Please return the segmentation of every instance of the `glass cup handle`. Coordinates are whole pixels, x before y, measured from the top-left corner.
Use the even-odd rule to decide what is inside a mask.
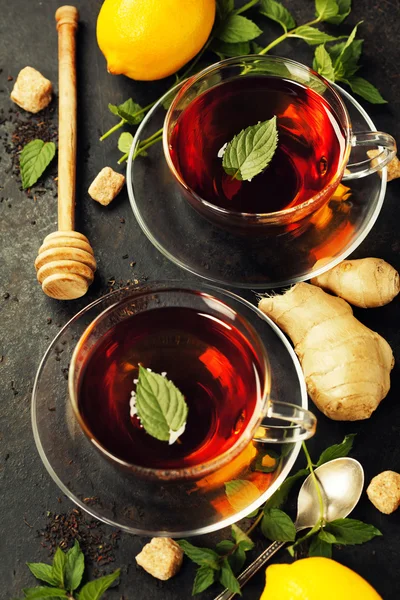
[[[317,420],[314,414],[308,410],[293,404],[272,400],[270,400],[265,417],[269,419],[273,418],[285,421],[290,423],[290,425],[275,426],[262,423],[257,429],[253,439],[257,442],[274,443],[292,443],[308,439],[314,435],[316,428]]]
[[[352,147],[361,146],[365,146],[375,150],[378,145],[380,153],[372,159],[368,158],[360,162],[347,164],[345,172],[342,179],[345,180],[356,179],[364,177],[382,169],[396,156],[397,149],[395,140],[391,135],[381,132],[369,132],[360,132],[352,135],[350,142]]]

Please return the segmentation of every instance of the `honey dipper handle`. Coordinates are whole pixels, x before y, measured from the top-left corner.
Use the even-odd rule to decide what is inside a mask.
[[[59,134],[58,157],[58,230],[63,231],[70,231],[74,230],[76,164],[77,126],[76,115],[77,109],[76,74],[76,46],[75,37],[79,16],[78,10],[72,6],[62,6],[54,13],[57,24],[58,37],[59,87]]]

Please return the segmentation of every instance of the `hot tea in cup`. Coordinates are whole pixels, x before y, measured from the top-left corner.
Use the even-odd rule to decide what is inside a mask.
[[[395,153],[396,146],[392,136],[378,132],[353,133],[346,107],[338,94],[329,82],[310,69],[293,61],[276,57],[248,56],[223,61],[206,69],[190,79],[184,84],[170,106],[164,125],[164,153],[169,167],[185,196],[192,206],[205,217],[228,228],[277,227],[286,227],[309,216],[328,202],[342,179],[361,177],[380,169],[391,160]],[[234,138],[249,127],[265,122],[276,117],[278,144],[268,166],[247,179],[226,170],[223,163],[224,150]],[[368,158],[353,164],[348,164],[351,148],[355,146],[378,146],[382,146],[378,164],[371,164]],[[251,143],[241,146],[239,160],[251,152]]]
[[[70,396],[75,413],[84,431],[100,451],[113,462],[139,474],[164,478],[197,477],[221,467],[241,452],[254,437],[267,441],[292,441],[309,437],[315,429],[315,419],[309,412],[294,405],[285,404],[282,416],[279,411],[284,403],[274,403],[268,397],[271,377],[266,350],[254,327],[259,317],[256,309],[233,295],[223,291],[224,301],[212,295],[186,289],[175,289],[160,285],[137,293],[103,312],[88,328],[76,347],[71,364],[69,379]],[[132,398],[137,392],[140,366],[172,382],[183,395],[188,409],[186,424],[178,438],[172,444],[148,434],[143,416],[133,409]],[[294,422],[287,428],[279,428],[275,437],[267,428],[258,426],[267,411],[269,416]],[[235,310],[241,305],[252,319],[253,324]]]

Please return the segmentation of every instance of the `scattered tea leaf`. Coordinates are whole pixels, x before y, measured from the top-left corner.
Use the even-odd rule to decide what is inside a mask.
[[[71,592],[77,589],[81,583],[85,567],[84,560],[84,555],[80,548],[79,542],[75,539],[74,546],[70,549],[69,549],[66,555],[65,580],[65,588]]]
[[[195,546],[186,540],[178,540],[177,544],[178,543],[184,552],[187,557],[193,562],[200,566],[206,566],[211,568],[218,571],[219,567],[218,561],[220,558],[218,553],[208,548],[202,548]]]
[[[241,595],[241,591],[240,586],[233,572],[228,560],[224,559],[222,563],[219,579],[220,583],[225,587],[229,589],[233,593]]]
[[[225,483],[225,489],[228,500],[232,507],[237,511],[241,511],[249,506],[260,497],[260,492],[256,485],[247,480],[232,480],[232,481]]]
[[[368,541],[377,536],[381,536],[382,534],[378,529],[373,526],[358,520],[348,518],[338,519],[326,524],[325,529],[335,537],[336,543],[346,545],[350,545],[361,544]]]
[[[196,572],[196,574],[192,590],[192,595],[199,594],[207,589],[213,584],[215,580],[215,576],[216,572],[211,567],[205,566],[201,566]]]
[[[325,463],[335,459],[348,456],[349,452],[351,451],[356,434],[350,434],[345,436],[344,440],[339,444],[335,444],[325,449],[321,454],[315,466],[318,467]]]
[[[51,565],[43,563],[26,563],[31,572],[36,578],[49,584],[52,586],[56,587],[58,586],[58,582],[57,578],[53,575],[53,569]]]
[[[234,43],[250,41],[258,37],[263,32],[254,22],[247,18],[240,15],[234,15],[234,14],[227,17],[222,26],[217,32],[216,37],[222,41],[228,43]]]
[[[39,139],[37,139],[28,143],[23,149],[20,156],[20,169],[23,189],[29,188],[35,184],[53,159],[55,155],[56,149],[54,142],[45,142]]]
[[[274,155],[278,142],[277,119],[275,115],[272,119],[248,127],[235,136],[232,141],[228,143],[223,155],[223,167],[226,172],[234,178],[249,181],[264,170],[268,166]]]
[[[312,538],[308,551],[308,554],[310,557],[315,556],[320,556],[328,558],[332,558],[332,545],[323,540],[317,535]]]
[[[359,77],[351,77],[347,82],[350,86],[353,92],[359,95],[366,100],[374,104],[383,104],[388,103],[382,96],[377,88],[372,84],[363,78]]]
[[[261,524],[261,529],[264,535],[269,539],[275,541],[294,541],[296,536],[296,531],[295,526],[291,518],[284,512],[276,508],[272,508],[264,511],[264,515]]]
[[[335,73],[331,58],[324,45],[321,45],[316,48],[315,53],[313,67],[320,75],[331,81],[335,82]]]
[[[183,395],[177,387],[164,376],[152,372],[140,365],[139,368],[139,376],[136,391],[136,406],[141,423],[148,434],[162,441],[171,441],[174,433],[182,433],[187,420],[188,408]]]
[[[280,3],[274,0],[261,0],[261,5],[260,10],[261,14],[271,19],[280,24],[285,31],[292,29],[296,26],[296,22],[290,12]]]

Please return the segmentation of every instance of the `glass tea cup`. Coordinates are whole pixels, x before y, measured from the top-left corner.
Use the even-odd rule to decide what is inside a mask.
[[[83,431],[99,452],[113,464],[141,478],[166,481],[200,479],[222,468],[244,453],[251,442],[292,443],[309,438],[315,433],[316,417],[304,407],[271,399],[269,395],[272,376],[268,356],[268,348],[275,334],[273,325],[256,307],[233,293],[206,285],[199,285],[195,291],[182,284],[176,287],[168,283],[157,283],[134,290],[102,312],[83,333],[74,351],[69,371],[69,394],[74,413]],[[134,385],[140,361],[158,373],[165,368],[168,376],[184,392],[189,407],[186,430],[178,442],[170,446],[149,436],[130,415],[130,390]],[[208,406],[206,417],[202,414],[204,406]],[[185,393],[188,385],[193,395]]]
[[[312,70],[298,62],[278,57],[253,55],[224,60],[203,70],[183,84],[171,104],[165,119],[163,131],[163,149],[168,166],[180,191],[191,205],[202,215],[215,224],[240,232],[251,232],[258,228],[263,233],[276,233],[294,228],[299,222],[303,223],[329,201],[341,181],[363,177],[382,169],[396,155],[396,144],[392,136],[381,132],[353,132],[346,106],[337,92],[329,82]],[[296,97],[296,87],[312,98],[314,103],[320,101],[320,113],[338,137],[337,161],[332,161],[332,172],[326,169],[326,155],[317,155],[304,164],[305,174],[296,172],[293,200],[283,208],[266,212],[257,210],[256,212],[229,209],[229,203],[217,204],[210,190],[224,186],[212,179],[210,166],[220,157],[216,169],[220,171],[219,177],[226,177],[223,172],[221,155],[225,144],[244,128],[270,118],[273,114],[264,113],[265,108],[254,105],[256,114],[250,113],[244,121],[240,114],[245,112],[247,107],[240,101],[240,86],[246,87],[254,76],[258,78],[259,85],[267,76],[274,85],[290,85],[289,94],[277,114],[279,139],[296,137],[298,144],[309,145],[309,136],[318,131],[318,118],[313,122],[310,117],[311,111],[307,105],[301,113],[296,104],[290,104],[290,96]],[[178,146],[179,131],[183,126],[185,114],[189,116],[191,109],[196,116],[190,124],[189,136],[193,137],[191,149],[185,147],[185,136]],[[312,169],[322,173],[318,185],[305,186],[305,181]],[[380,154],[372,161],[366,157],[366,149],[380,148]],[[283,170],[279,180],[284,188],[293,176]],[[228,83],[231,91],[218,100],[219,108],[216,102],[216,95]],[[226,117],[231,132],[227,139],[220,126]],[[181,171],[182,155],[186,155],[186,148],[191,155],[185,158],[186,177]],[[196,189],[202,176],[207,183],[201,193]],[[203,104],[196,115],[194,107],[201,95]],[[239,90],[237,98],[232,101],[232,84]],[[241,122],[232,135],[232,123]],[[241,182],[236,184],[246,186],[249,182]],[[273,159],[269,169],[275,169]],[[196,171],[200,173],[193,178],[191,174]],[[213,95],[204,100],[211,90]],[[196,185],[188,183],[191,177]]]

